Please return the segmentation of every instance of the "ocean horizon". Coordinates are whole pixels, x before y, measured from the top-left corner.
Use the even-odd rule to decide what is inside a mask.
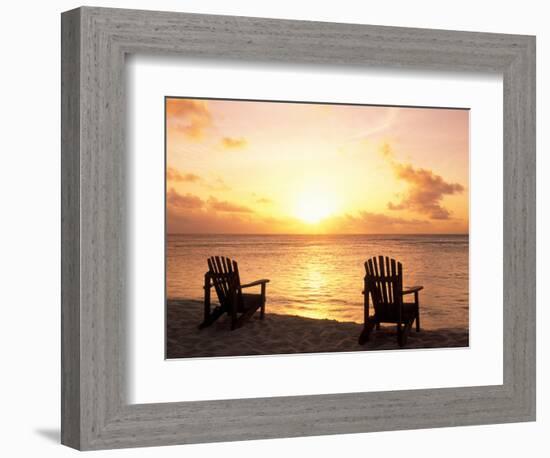
[[[207,258],[211,256],[226,256],[238,261],[242,283],[268,277],[271,281],[267,286],[267,313],[361,323],[363,319],[363,290],[364,263],[369,257],[381,255],[392,257],[403,263],[404,285],[424,285],[420,295],[422,325],[429,328],[469,328],[469,234],[166,234],[166,294],[168,300],[202,300],[204,275],[207,269]]]

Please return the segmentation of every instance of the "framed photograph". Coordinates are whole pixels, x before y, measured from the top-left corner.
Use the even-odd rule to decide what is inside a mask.
[[[377,349],[467,347],[469,322],[469,109],[458,108],[405,107],[247,100],[201,99],[169,96],[165,98],[166,132],[166,358],[172,358],[354,351]]]
[[[535,37],[526,36],[83,7],[62,14],[62,443],[81,450],[240,440],[525,421],[535,420]]]

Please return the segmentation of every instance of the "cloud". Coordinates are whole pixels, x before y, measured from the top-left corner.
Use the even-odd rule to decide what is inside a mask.
[[[425,224],[429,224],[429,222],[424,220],[414,219],[407,219],[399,217],[390,216],[382,213],[378,213],[363,211],[361,211],[359,220],[364,223],[375,225],[394,226],[416,226]]]
[[[204,201],[197,196],[190,194],[179,194],[175,189],[171,188],[168,192],[166,198],[167,206],[178,209],[199,209],[204,207]]]
[[[246,147],[248,143],[246,139],[241,137],[242,138],[223,137],[221,140],[221,144],[223,148],[228,149],[241,149]]]
[[[181,209],[173,207],[167,207],[167,227],[168,233],[199,233],[256,234],[279,233],[288,231],[288,226],[286,222],[273,219],[266,220],[256,213],[248,212],[229,212],[216,210],[205,204],[204,208],[194,209]]]
[[[270,233],[270,227],[258,218],[257,214],[247,207],[219,200],[211,196],[207,201],[195,195],[178,193],[173,187],[167,193],[166,203],[167,227],[168,233]]]
[[[445,195],[451,195],[462,192],[464,188],[460,183],[447,183],[441,176],[434,174],[431,170],[423,169],[415,169],[409,164],[396,164],[393,165],[396,175],[399,179],[404,181],[409,185],[409,189],[400,202],[395,204],[391,202],[388,203],[388,208],[392,210],[400,210],[407,209],[416,211],[419,213],[428,215],[431,219],[448,219],[451,213],[441,205],[441,201]]]
[[[218,234],[222,233],[231,234],[264,234],[285,232],[287,226],[277,227],[277,221],[265,221],[254,214],[250,213],[236,213],[218,212],[207,209],[197,210],[181,211],[171,208],[167,209],[167,227],[168,233],[209,233]]]
[[[199,140],[203,138],[204,133],[212,124],[212,117],[206,101],[200,100],[182,99],[170,98],[166,100],[166,116],[168,127],[173,129],[183,134],[188,138],[194,140]]]
[[[220,176],[213,179],[207,179],[193,173],[181,173],[178,169],[169,166],[166,170],[166,178],[168,182],[181,183],[195,183],[199,184],[204,187],[213,191],[228,191],[231,189]]]
[[[331,232],[338,233],[401,233],[405,232],[412,233],[429,232],[431,229],[431,222],[426,220],[401,218],[380,213],[365,211],[361,211],[354,215],[347,214],[330,218],[324,223],[324,227]]]
[[[389,144],[384,144],[381,149],[382,155],[387,158],[391,165],[397,178],[408,184],[408,189],[399,202],[395,203],[389,201],[387,205],[390,210],[410,210],[426,215],[432,219],[441,220],[449,219],[451,214],[447,209],[442,206],[441,201],[447,195],[452,195],[460,193],[464,191],[464,186],[458,183],[451,183],[447,182],[439,175],[428,169],[419,168],[415,168],[410,164],[401,163],[395,160],[393,153]]]
[[[167,181],[182,182],[189,182],[193,183],[202,181],[201,177],[195,174],[191,173],[182,173],[178,170],[172,167],[168,167],[166,171],[166,177]]]
[[[222,212],[235,213],[254,213],[254,211],[248,207],[226,201],[221,201],[211,196],[210,197],[207,202],[210,209]]]

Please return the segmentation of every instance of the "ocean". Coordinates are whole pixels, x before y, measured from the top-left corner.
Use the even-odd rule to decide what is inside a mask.
[[[363,299],[362,295],[365,260],[373,256],[383,255],[392,257],[403,263],[404,285],[423,285],[425,289],[420,292],[421,323],[424,328],[469,328],[469,235],[187,235],[171,234],[166,239],[166,283],[168,299],[202,300],[204,275],[207,269],[207,258],[214,255],[227,256],[238,261],[242,283],[268,277],[266,312],[361,323],[363,319]]]

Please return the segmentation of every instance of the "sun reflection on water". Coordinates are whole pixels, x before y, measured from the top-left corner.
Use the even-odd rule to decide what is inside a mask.
[[[468,236],[332,236],[326,235],[300,236],[169,236],[167,248],[167,294],[169,298],[202,299],[202,283],[208,257],[214,255],[228,256],[237,260],[243,283],[265,277],[271,280],[267,287],[267,313],[289,314],[318,319],[363,322],[363,290],[364,262],[370,256],[384,254],[403,261],[405,284],[424,284],[421,299],[424,324],[444,325],[451,321],[454,326],[468,326]]]

